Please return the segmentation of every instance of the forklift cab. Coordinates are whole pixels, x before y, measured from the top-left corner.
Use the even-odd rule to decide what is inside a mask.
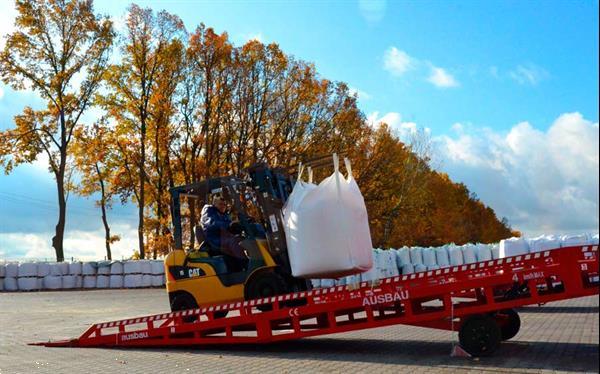
[[[198,183],[175,187],[170,190],[174,248],[165,259],[166,284],[172,310],[188,309],[206,305],[245,300],[304,290],[310,286],[306,280],[294,278],[291,273],[281,214],[281,209],[293,186],[292,180],[283,173],[269,168],[264,164],[247,169],[243,178],[233,177],[212,178]],[[200,223],[200,213],[204,205],[211,201],[214,195],[219,195],[227,202],[229,210],[239,232],[239,243],[244,249],[249,259],[246,269],[242,271],[231,271],[232,266],[228,266],[228,258],[206,240]]]

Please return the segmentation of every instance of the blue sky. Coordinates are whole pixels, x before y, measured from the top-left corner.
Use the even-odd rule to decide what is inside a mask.
[[[287,53],[314,64],[325,79],[345,81],[358,94],[360,107],[374,127],[382,120],[391,124],[402,136],[416,127],[428,128],[435,146],[438,169],[449,173],[453,180],[463,182],[501,216],[506,216],[513,225],[528,234],[589,231],[598,231],[598,1],[555,1],[535,2],[513,1],[261,1],[138,1],[139,5],[166,10],[180,16],[189,30],[202,22],[220,32],[226,31],[237,46],[254,37],[266,43],[275,42]],[[22,167],[9,176],[0,176],[0,258],[14,256],[53,257],[48,243],[56,218],[52,211],[55,198],[54,185],[41,162],[35,165]],[[102,253],[101,224],[91,201],[74,197],[70,203],[72,208],[67,227],[67,256],[92,257]],[[40,105],[34,94],[14,91],[0,83],[0,129],[12,127],[12,117],[26,105]],[[135,245],[135,221],[131,207],[117,207],[111,218],[124,237],[116,253],[129,254]],[[96,10],[114,17],[117,26],[122,25],[127,2],[100,0],[95,2]],[[10,1],[2,1],[0,8],[0,35],[10,32],[14,15]]]

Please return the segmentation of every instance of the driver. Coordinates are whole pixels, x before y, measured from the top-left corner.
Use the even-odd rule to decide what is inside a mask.
[[[228,268],[231,272],[242,271],[247,267],[248,259],[243,248],[239,243],[241,239],[232,233],[232,221],[226,211],[227,206],[225,200],[216,194],[213,198],[212,205],[207,204],[202,209],[200,222],[204,233],[205,239],[213,248],[219,248],[225,258]]]

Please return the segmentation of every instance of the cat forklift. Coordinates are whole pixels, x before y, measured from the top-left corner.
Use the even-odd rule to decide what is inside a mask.
[[[191,309],[214,304],[242,301],[307,290],[310,288],[310,281],[292,277],[281,211],[293,187],[294,181],[284,169],[273,169],[264,164],[257,164],[245,170],[242,177],[229,176],[212,178],[196,183],[170,188],[174,248],[165,258],[166,287],[172,311]],[[191,228],[190,207],[201,208],[212,201],[214,195],[226,200],[229,213],[233,220],[231,235],[236,234],[249,259],[245,269],[234,269],[220,248],[214,248],[204,237],[202,228],[199,224]],[[188,243],[192,243],[190,238],[193,234],[199,246],[184,245],[184,225]],[[226,312],[220,312],[219,317],[224,317]]]

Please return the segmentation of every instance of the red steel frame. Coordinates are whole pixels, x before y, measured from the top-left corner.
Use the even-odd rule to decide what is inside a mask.
[[[32,344],[53,347],[128,347],[265,343],[400,324],[404,324],[441,329],[458,329],[465,318],[475,314],[490,313],[516,307],[598,294],[598,246],[589,245],[558,249],[383,279],[377,282],[320,289],[249,301],[225,304],[190,310],[95,324],[76,339]],[[215,312],[230,311],[226,318],[215,318]],[[521,289],[508,298],[506,291],[512,289]],[[269,311],[260,311],[256,306],[269,307]]]

